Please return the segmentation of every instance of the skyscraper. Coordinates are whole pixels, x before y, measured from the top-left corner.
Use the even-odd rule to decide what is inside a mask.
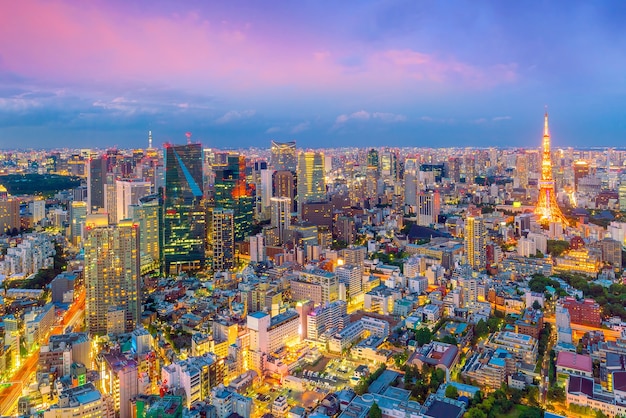
[[[560,223],[564,225],[568,224],[557,203],[556,198],[555,182],[552,176],[551,146],[550,135],[548,125],[548,113],[546,112],[544,116],[544,126],[541,177],[539,181],[539,195],[537,205],[535,211],[539,218],[539,223],[545,226],[553,222]]]
[[[271,225],[277,229],[280,244],[284,243],[284,234],[291,224],[291,200],[287,197],[274,197],[270,199],[270,213]]]
[[[272,186],[273,192],[272,196],[277,197],[286,197],[291,199],[293,212],[297,212],[296,189],[297,185],[295,173],[290,171],[277,171],[272,174]]]
[[[202,149],[200,144],[174,145],[167,144],[165,148],[165,161],[166,173],[165,178],[163,267],[167,276],[173,271],[202,268],[205,263],[205,241],[206,237],[205,218],[206,214],[202,203],[203,197],[203,190]]]
[[[111,327],[109,323],[112,311],[123,310],[126,332],[132,331],[140,323],[141,315],[140,302],[139,231],[138,225],[131,222],[123,222],[114,227],[106,224],[105,218],[101,217],[94,224],[91,218],[87,219],[87,229],[84,244],[85,257],[86,317],[87,330],[94,334],[104,334]]]
[[[429,226],[437,223],[440,211],[440,195],[438,190],[430,191],[420,192],[417,198],[417,224],[423,226]]]
[[[301,203],[308,202],[322,201],[326,200],[326,189],[324,169],[324,154],[320,152],[302,152],[298,155],[297,178],[297,189],[298,213],[301,214]]]
[[[214,190],[214,203],[216,208],[233,209],[235,230],[235,241],[242,241],[251,234],[254,211],[254,199],[251,188],[248,184],[246,178],[246,161],[244,156],[239,154],[229,153],[226,157],[225,164],[215,165],[214,168],[215,175]]]
[[[386,150],[380,154],[379,171],[382,177],[397,177],[397,156],[395,152],[388,150]]]
[[[116,187],[116,202],[117,220],[120,221],[129,217],[129,206],[139,204],[139,199],[150,194],[151,192],[151,183],[133,179],[119,179],[115,181]]]
[[[372,167],[377,169],[378,171],[379,165],[379,154],[377,150],[372,148],[368,151],[367,158],[367,167]]]
[[[466,219],[465,228],[465,235],[464,239],[465,249],[465,254],[469,265],[476,270],[483,270],[486,266],[486,249],[487,233],[485,225],[481,218],[472,216],[468,216]]]
[[[159,195],[150,195],[139,199],[138,205],[131,205],[129,215],[132,220],[139,225],[141,266],[144,272],[144,268],[151,269],[153,265],[155,268],[159,265],[161,258],[161,246],[163,238],[162,219],[163,214],[162,209],[162,203]]]
[[[100,209],[104,209],[105,205],[105,189],[107,168],[108,164],[106,156],[95,156],[88,159],[87,164],[87,189],[88,213],[95,213]]]
[[[70,206],[70,239],[74,245],[78,245],[82,242],[83,232],[84,227],[87,214],[87,203],[85,202],[73,201]]]
[[[234,264],[234,256],[235,252],[234,245],[234,213],[232,209],[210,208],[209,237],[209,244],[211,259],[211,264],[213,271],[225,271],[231,269]]]
[[[296,142],[292,141],[284,143],[273,141],[271,143],[271,160],[270,162],[276,171],[296,171],[296,165],[297,161],[296,154]]]
[[[528,187],[529,173],[529,162],[528,155],[524,153],[521,153],[516,156],[516,176],[519,181],[519,187],[524,188]]]

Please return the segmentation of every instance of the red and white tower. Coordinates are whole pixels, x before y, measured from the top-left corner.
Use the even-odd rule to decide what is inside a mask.
[[[555,182],[552,177],[552,165],[551,154],[550,135],[548,125],[548,114],[546,110],[544,118],[543,150],[542,155],[541,178],[539,182],[539,193],[538,200],[535,212],[539,219],[539,223],[545,226],[553,222],[561,222],[564,226],[568,224],[567,220],[561,211],[557,203],[556,199]]]

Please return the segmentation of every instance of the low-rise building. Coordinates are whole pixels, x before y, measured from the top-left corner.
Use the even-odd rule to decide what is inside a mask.
[[[450,369],[458,362],[459,352],[457,345],[455,345],[434,341],[416,350],[410,359],[409,362],[416,365],[421,368],[425,365],[429,365],[444,370],[448,376]]]
[[[224,382],[224,364],[211,355],[206,355],[201,357],[190,357],[185,360],[178,361],[164,367],[161,372],[161,377],[163,382],[167,382],[168,388],[179,388],[183,389],[186,395],[186,404],[188,408],[195,403],[208,397],[211,392],[211,388],[216,387]]]
[[[626,399],[616,395],[616,393],[607,392],[594,385],[594,379],[581,376],[570,376],[568,380],[566,394],[566,401],[567,405],[574,404],[583,406],[598,410],[610,417],[623,416],[626,412]]]
[[[564,382],[567,380],[570,375],[593,378],[593,366],[591,357],[573,352],[564,351],[560,351],[557,356],[556,367],[556,371],[558,380]]]
[[[528,335],[520,334],[508,331],[500,331],[492,334],[484,345],[495,350],[502,349],[507,351],[513,355],[517,360],[529,364],[533,364],[536,362],[538,346],[538,340]]]
[[[211,403],[216,407],[216,418],[226,418],[233,414],[237,414],[242,417],[249,418],[251,414],[253,402],[251,398],[241,395],[236,392],[221,385],[219,385],[211,390]]]
[[[515,370],[516,359],[504,349],[500,349],[494,350],[486,349],[481,352],[477,352],[471,355],[466,362],[461,373],[465,377],[473,381],[488,392],[500,388],[503,383],[507,381],[507,376],[512,374]]]
[[[63,390],[59,396],[58,403],[54,405],[43,414],[43,418],[63,418],[86,417],[92,418],[99,417],[114,417],[113,411],[108,409],[101,393],[95,387],[91,382],[84,385]]]
[[[539,336],[544,324],[543,317],[543,312],[538,309],[527,308],[523,313],[521,318],[515,321],[514,325],[516,333],[527,335],[539,340]]]

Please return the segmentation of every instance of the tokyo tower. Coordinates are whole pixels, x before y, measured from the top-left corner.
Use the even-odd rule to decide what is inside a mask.
[[[541,178],[539,182],[539,195],[535,213],[539,219],[539,223],[546,226],[553,222],[561,222],[564,226],[568,224],[567,220],[561,211],[556,201],[555,182],[552,177],[552,163],[551,158],[550,135],[548,125],[548,114],[546,110],[544,118],[543,150],[542,155]]]

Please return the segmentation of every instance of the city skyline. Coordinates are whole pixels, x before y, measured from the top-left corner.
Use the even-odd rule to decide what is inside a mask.
[[[529,6],[458,2],[453,6],[426,2],[354,2],[328,7],[327,3],[241,3],[237,6],[196,2],[175,5],[164,2],[95,2],[78,6],[66,1],[44,2],[32,1],[6,3],[0,16],[0,111],[0,149],[13,148],[18,143],[35,148],[118,145],[145,146],[147,130],[153,130],[155,148],[166,142],[183,142],[186,130],[205,146],[235,148],[295,140],[303,147],[394,145],[398,146],[534,146],[542,135],[536,122],[546,104],[551,108],[554,147],[619,146],[626,132],[618,104],[625,89],[622,18],[626,10],[624,5],[552,2]]]

